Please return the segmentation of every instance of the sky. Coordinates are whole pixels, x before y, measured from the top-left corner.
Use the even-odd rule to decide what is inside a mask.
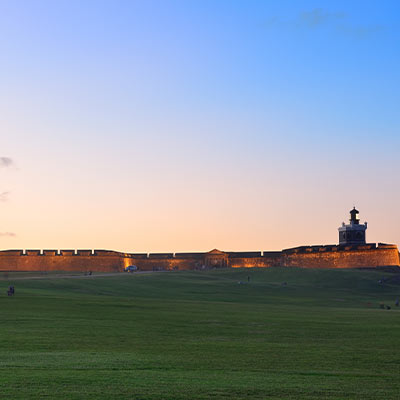
[[[367,242],[400,243],[399,171],[400,119],[400,3],[396,1],[367,1],[169,0],[89,0],[83,1],[0,0],[0,249],[111,249],[128,252],[165,252],[223,250],[275,250],[302,245],[338,243],[337,230],[353,206],[360,210],[361,222],[368,221]]]

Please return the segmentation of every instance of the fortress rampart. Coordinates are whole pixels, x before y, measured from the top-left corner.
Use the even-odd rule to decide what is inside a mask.
[[[398,248],[394,245],[378,244],[378,247],[374,244],[369,244],[365,245],[341,246],[314,246],[285,250],[282,253],[282,266],[287,267],[295,266],[297,267],[320,268],[372,268],[390,266],[400,266]]]
[[[42,252],[38,250],[9,250],[7,251],[0,251],[0,271],[82,271],[115,272],[123,270],[124,266],[123,259],[123,254],[118,252],[101,250],[80,250],[76,251],[72,250],[43,250]]]
[[[169,270],[188,270],[225,267],[239,268],[266,267],[340,268],[371,268],[400,266],[399,252],[396,245],[380,244],[365,244],[358,245],[303,246],[284,250],[279,252],[223,252],[216,249],[206,253],[125,253],[103,250],[12,250],[0,251],[0,271],[68,271],[85,272],[89,271],[106,272],[114,272],[123,271],[126,267],[134,265],[140,270],[146,271]]]

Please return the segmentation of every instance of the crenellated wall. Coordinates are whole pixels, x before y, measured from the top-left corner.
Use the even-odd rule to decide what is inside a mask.
[[[263,252],[261,255],[261,252],[256,253],[254,252],[249,253],[241,252],[229,252],[229,266],[235,268],[239,268],[268,267],[281,266],[282,262],[282,252]]]
[[[376,247],[373,243],[368,245],[350,246],[327,246],[306,248],[293,252],[289,250],[282,252],[282,266],[287,267],[291,266],[312,268],[365,268],[370,267],[372,268],[390,266],[399,266],[399,254],[397,246],[380,244]]]
[[[24,252],[21,250],[10,250],[8,251],[0,251],[0,271],[93,271],[106,272],[115,271],[115,272],[123,270],[123,260],[121,253],[110,251],[97,250],[93,252],[90,250],[79,250],[75,252],[74,250],[44,250],[41,252],[38,250],[27,250]]]
[[[171,253],[155,253],[147,255],[139,254],[127,254],[124,259],[124,266],[134,265],[137,266],[139,270],[146,271],[169,270],[189,270],[201,268],[204,263],[204,253],[176,253],[175,255]],[[201,258],[198,254],[201,254]]]
[[[123,253],[105,250],[42,250],[14,250],[0,251],[0,271],[70,271],[83,272],[87,271],[108,272],[114,272],[123,271],[125,267],[135,265],[139,270],[146,271],[173,270],[187,270],[222,267],[243,268],[261,267],[261,268],[278,266],[285,267],[326,268],[371,268],[393,266],[400,266],[399,252],[396,245],[378,244],[366,244],[368,245],[339,246],[335,245],[325,246],[304,246],[284,250],[280,252],[225,252],[214,250],[207,253],[138,253]]]

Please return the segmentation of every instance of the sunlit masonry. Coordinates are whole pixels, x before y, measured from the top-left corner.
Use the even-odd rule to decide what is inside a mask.
[[[360,224],[359,211],[354,208],[350,212],[350,219],[349,224],[343,223],[339,229],[339,245],[329,245],[301,246],[280,251],[237,252],[223,251],[215,249],[208,252],[182,253],[124,253],[106,250],[8,250],[0,251],[0,271],[35,271],[120,272],[130,269],[146,271],[179,270],[188,270],[212,268],[291,267],[318,268],[361,268],[400,267],[399,251],[395,244],[367,243],[366,238],[367,223]]]

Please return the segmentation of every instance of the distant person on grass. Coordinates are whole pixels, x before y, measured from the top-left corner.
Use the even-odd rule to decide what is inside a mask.
[[[7,292],[8,296],[13,296],[15,292],[14,286],[12,286],[10,285]]]

